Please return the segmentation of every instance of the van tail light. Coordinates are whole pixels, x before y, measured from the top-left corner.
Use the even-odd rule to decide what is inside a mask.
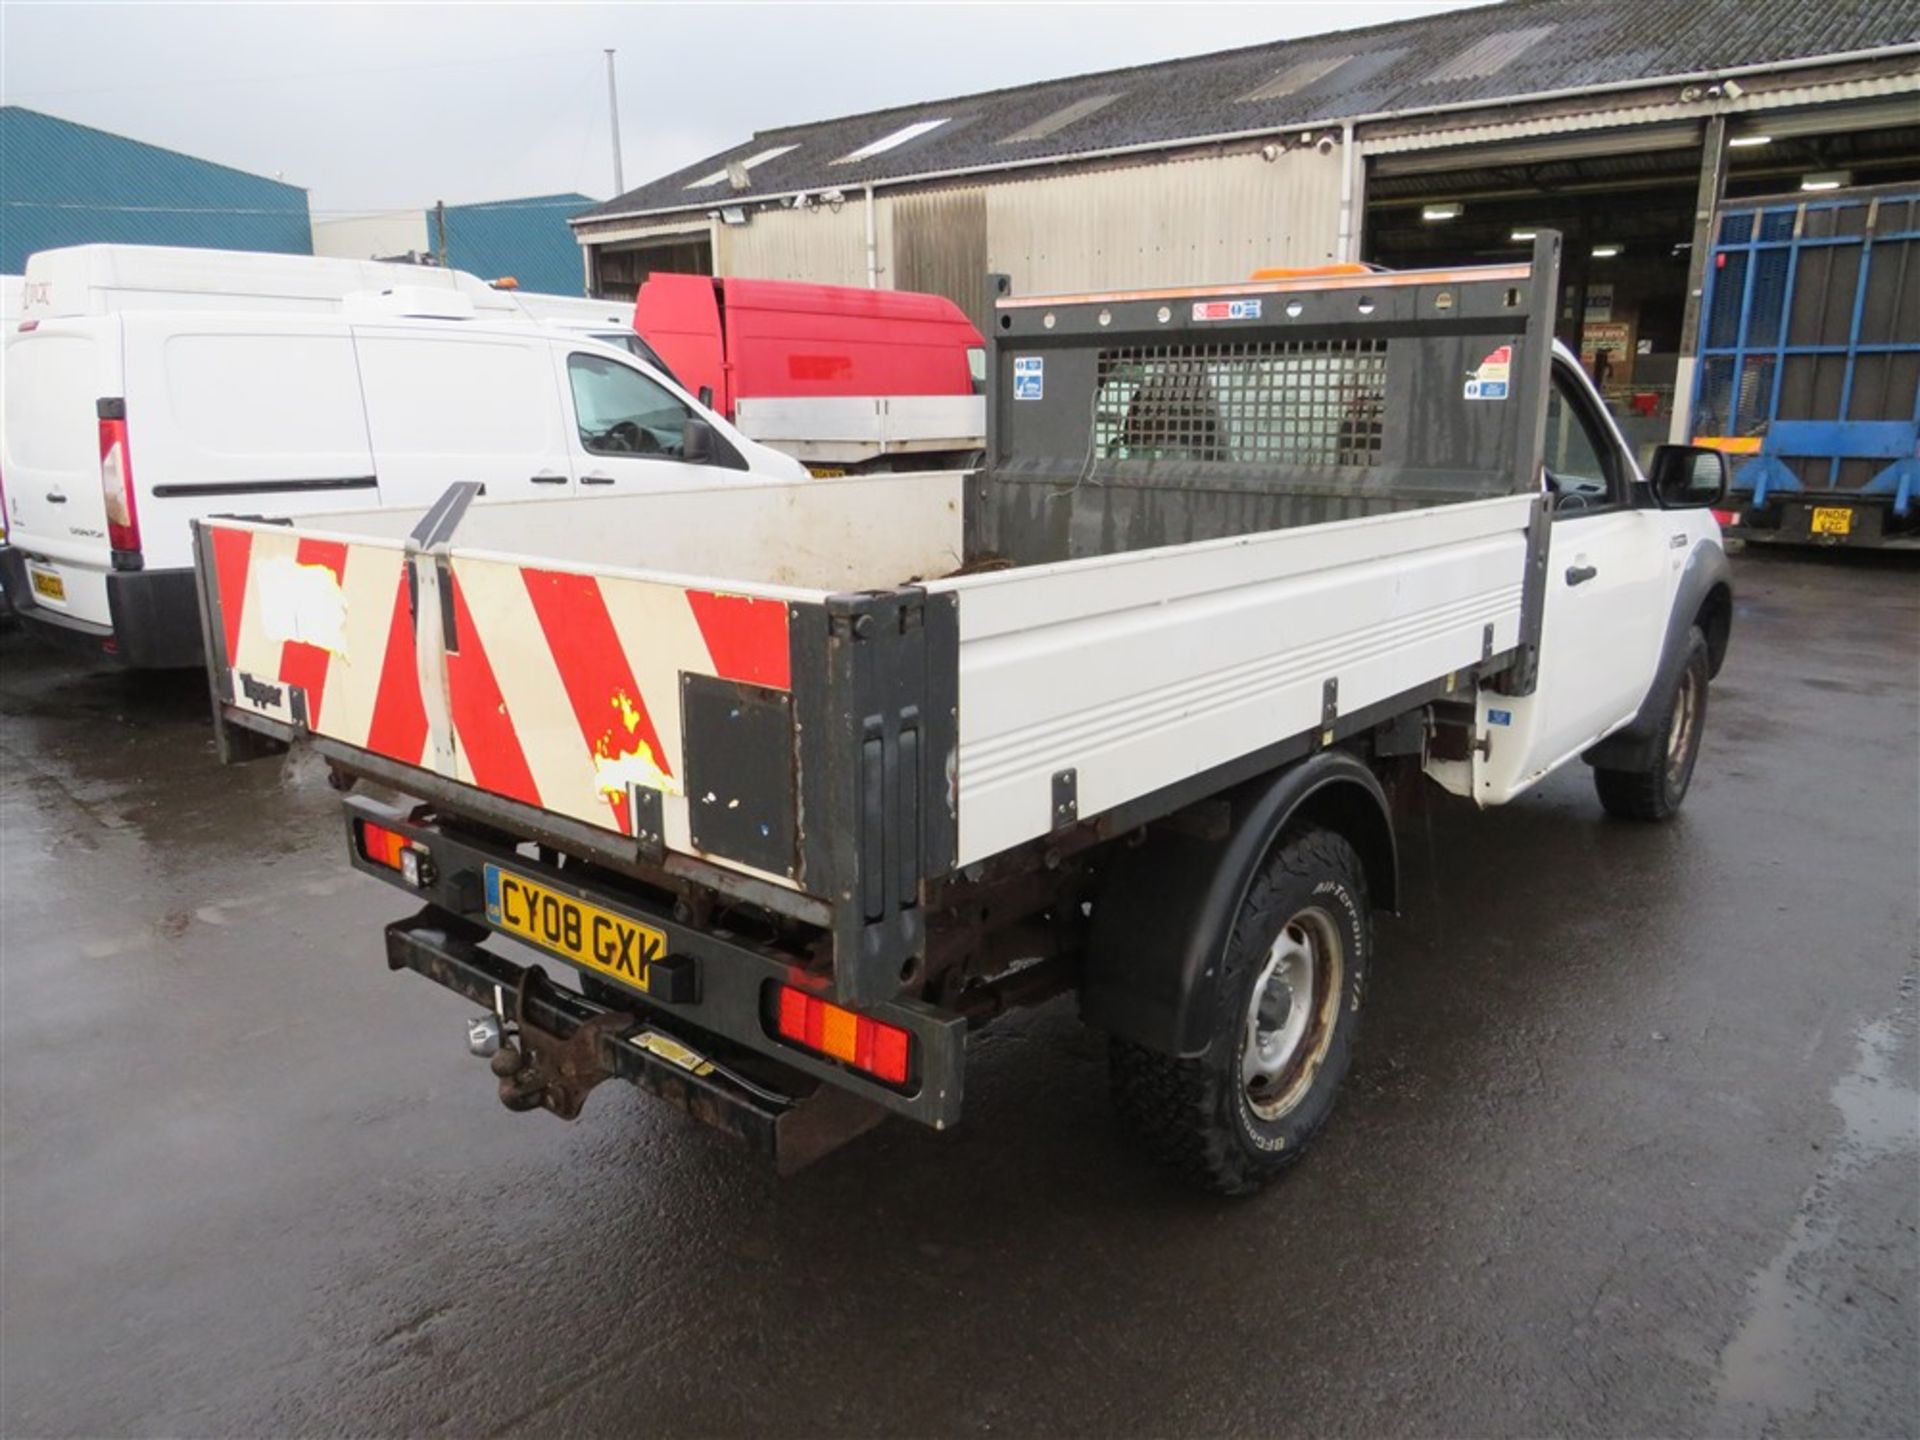
[[[1716,508],[1710,512],[1718,524],[1723,528],[1729,528],[1740,524],[1740,514],[1736,511]]]
[[[909,1080],[912,1038],[908,1031],[830,1003],[792,987],[776,986],[775,1029],[780,1038],[851,1066],[891,1085],[902,1086]]]
[[[113,551],[112,561],[115,569],[134,570],[142,567],[141,543],[123,400],[100,400],[99,405],[98,435],[101,479],[109,541]]]
[[[359,852],[368,862],[398,872],[406,883],[417,888],[432,882],[433,874],[426,848],[403,834],[367,820],[357,820],[355,824]]]

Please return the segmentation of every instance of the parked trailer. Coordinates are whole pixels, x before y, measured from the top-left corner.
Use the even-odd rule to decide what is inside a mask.
[[[477,503],[458,487],[429,511],[201,522],[199,571],[221,753],[229,761],[302,742],[325,758],[340,783],[382,787],[345,800],[350,863],[419,897],[424,909],[386,929],[386,956],[485,1007],[469,1030],[510,1107],[574,1116],[595,1083],[623,1076],[794,1165],[892,1113],[942,1128],[960,1120],[968,1039],[1004,1011],[1068,990],[1111,1039],[1116,1102],[1151,1149],[1199,1184],[1248,1190],[1293,1159],[1325,1118],[1351,1053],[1377,908],[1393,909],[1399,884],[1384,779],[1421,772],[1484,805],[1508,801],[1561,762],[1585,755],[1608,811],[1664,819],[1685,796],[1731,616],[1730,583],[1709,506],[1724,490],[1723,455],[1669,446],[1644,482],[1573,356],[1551,344],[1559,237],[1544,235],[1529,266],[998,301],[990,453],[983,469],[553,503]]]
[[[1753,540],[1920,548],[1920,192],[1908,185],[1741,202],[1723,210],[1708,269],[1693,428],[1698,441],[1734,456],[1732,495],[1742,533]]]

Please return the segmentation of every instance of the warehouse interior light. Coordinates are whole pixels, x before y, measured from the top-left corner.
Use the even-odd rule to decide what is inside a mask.
[[[1529,243],[1537,239],[1537,231],[1530,229],[1515,229],[1510,232],[1509,240],[1514,243]]]
[[[1463,212],[1463,208],[1460,204],[1450,202],[1424,206],[1421,213],[1422,220],[1428,222],[1440,222],[1459,218]]]
[[[1764,134],[1743,134],[1730,137],[1727,143],[1730,148],[1755,148],[1765,146],[1772,143],[1772,136]]]
[[[1590,252],[1593,259],[1609,259],[1618,257],[1622,252],[1623,247],[1619,244],[1608,243],[1594,246]]]
[[[1802,177],[1799,188],[1803,191],[1826,191],[1839,189],[1851,183],[1852,179],[1851,172],[1843,170],[1808,173]]]

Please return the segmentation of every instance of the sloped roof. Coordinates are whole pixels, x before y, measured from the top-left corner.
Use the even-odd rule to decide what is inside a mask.
[[[41,249],[84,243],[131,243],[311,254],[308,198],[302,188],[18,106],[0,106],[0,257],[0,269],[19,272],[27,255]]]
[[[1571,0],[1508,0],[1471,9],[770,130],[582,213],[576,223],[640,213],[713,207],[796,190],[848,188],[915,175],[1003,165],[1337,120],[1345,117],[1510,99],[1920,43],[1920,6],[1913,0]],[[736,190],[723,179],[703,186],[731,162],[750,162],[748,189]],[[899,144],[875,145],[905,130]]]

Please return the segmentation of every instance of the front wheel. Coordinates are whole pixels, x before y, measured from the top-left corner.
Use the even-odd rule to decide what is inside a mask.
[[[1347,840],[1327,830],[1306,830],[1283,838],[1249,888],[1226,946],[1207,1048],[1201,1056],[1180,1059],[1116,1038],[1109,1049],[1112,1092],[1120,1117],[1154,1157],[1196,1186],[1223,1194],[1248,1194],[1296,1160],[1327,1118],[1349,1065],[1372,943],[1364,869]]]
[[[1690,630],[1686,656],[1662,717],[1658,744],[1639,768],[1630,770],[1596,768],[1593,773],[1598,797],[1607,813],[1618,818],[1652,822],[1668,820],[1679,810],[1690,785],[1705,724],[1711,663],[1707,642],[1700,628]]]

